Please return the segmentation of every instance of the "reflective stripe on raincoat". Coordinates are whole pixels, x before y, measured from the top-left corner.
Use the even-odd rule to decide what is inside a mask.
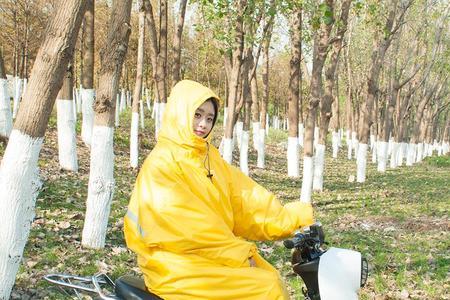
[[[255,244],[246,240],[273,240],[289,236],[297,227],[312,224],[312,209],[310,205],[298,202],[289,203],[283,207],[273,195],[237,169],[224,161],[215,147],[208,144],[211,134],[205,139],[193,134],[193,120],[195,111],[206,99],[213,98],[218,102],[218,97],[209,89],[193,81],[184,80],[178,83],[173,89],[167,104],[157,144],[145,161],[139,173],[131,198],[124,226],[125,236],[128,247],[137,253],[139,266],[143,272],[147,288],[164,299],[287,299],[277,271],[258,254]],[[256,261],[256,267],[249,267],[250,256]]]

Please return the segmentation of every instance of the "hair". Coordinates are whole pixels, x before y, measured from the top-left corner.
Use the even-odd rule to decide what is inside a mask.
[[[218,100],[216,98],[212,97],[210,98],[209,98],[204,102],[211,102],[213,105],[215,113],[213,121],[213,128],[215,124],[218,116]]]

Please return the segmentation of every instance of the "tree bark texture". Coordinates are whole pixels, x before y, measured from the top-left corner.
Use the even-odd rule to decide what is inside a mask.
[[[184,24],[186,8],[187,4],[187,0],[181,0],[179,10],[180,14],[179,15],[179,19],[176,28],[176,32],[174,36],[173,49],[172,47],[173,54],[172,77],[172,87],[181,79],[180,72],[181,49],[182,35]]]
[[[83,51],[83,66],[81,78],[81,84],[84,89],[94,89],[94,47],[95,43],[94,36],[94,0],[87,0],[87,6],[84,18],[83,25],[83,41],[82,45]]]
[[[292,16],[291,35],[291,52],[290,67],[289,88],[288,109],[289,131],[289,137],[298,138],[299,109],[298,105],[300,93],[299,92],[300,72],[301,72],[300,66],[301,59],[301,46],[302,14],[302,7],[299,5],[294,11]]]

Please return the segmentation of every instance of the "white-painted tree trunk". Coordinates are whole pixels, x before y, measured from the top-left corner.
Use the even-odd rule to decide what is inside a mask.
[[[138,167],[138,161],[139,143],[138,139],[139,125],[139,114],[133,111],[132,115],[130,133],[130,165],[133,169]]]
[[[149,90],[147,87],[145,90],[145,95],[146,105],[148,110],[151,111],[151,106],[150,101]]]
[[[375,135],[371,134],[370,137],[370,150],[371,150],[375,147],[376,141]]]
[[[314,139],[313,143],[314,147],[316,147],[318,143],[319,137],[319,127],[315,127],[314,132]]]
[[[304,144],[304,128],[303,123],[299,123],[298,135],[299,139],[298,138],[299,146],[303,148]]]
[[[233,144],[233,139],[228,138],[224,138],[223,143],[224,141],[223,150],[223,159],[230,164],[232,164],[232,160]]]
[[[257,167],[260,168],[264,169],[265,167],[265,129],[260,129],[259,141],[257,162]]]
[[[75,87],[74,89],[73,87],[72,98],[74,100],[70,101],[72,102],[72,107],[73,119],[76,125],[77,119],[77,96],[78,98]]]
[[[396,168],[397,166],[398,155],[399,149],[399,143],[398,143],[394,141],[392,143],[392,148],[390,158],[390,168]]]
[[[75,172],[79,171],[78,170],[77,154],[76,141],[76,136],[75,123],[73,111],[73,100],[57,99],[57,122],[58,144],[58,152],[59,164],[61,168],[67,170]]]
[[[243,127],[243,122],[241,121],[237,121],[234,128],[236,136],[236,139],[239,151],[241,148],[242,137]]]
[[[28,85],[27,80],[27,78],[24,78],[23,81],[23,90],[20,95],[21,95],[21,98],[23,94],[24,95],[27,89],[27,83]]]
[[[131,107],[132,101],[131,93],[128,89],[126,92],[126,103],[127,107]]]
[[[352,149],[355,157],[356,157],[358,152],[359,142],[357,138],[357,134],[356,132],[352,132]]]
[[[388,143],[384,141],[378,141],[378,148],[377,153],[378,163],[377,170],[382,173],[386,171],[387,160],[388,150]]]
[[[140,125],[141,129],[145,129],[144,120],[144,109],[143,100],[140,100],[139,103],[140,123]]]
[[[427,155],[428,157],[433,155],[434,148],[432,144],[427,144],[428,146],[427,151]]]
[[[94,118],[93,104],[94,100],[94,89],[81,89],[82,105],[82,122],[81,135],[83,142],[89,146],[91,145],[92,133],[93,124]]]
[[[90,170],[88,192],[88,196],[86,204],[86,210],[85,221],[82,234],[82,245],[86,247],[98,249],[104,247],[111,202],[113,197],[115,184],[113,175],[114,165],[113,140],[114,130],[112,127],[102,126],[94,126],[93,130],[92,139],[90,163]]]
[[[269,115],[267,112],[266,117],[266,122],[265,133],[266,137],[269,133]]]
[[[403,143],[399,143],[399,150],[397,156],[397,166],[401,166],[403,165],[404,157],[406,157],[407,153],[407,143],[401,142]]]
[[[156,108],[155,117],[155,137],[157,138],[162,125],[162,121],[166,103],[155,103]]]
[[[406,160],[406,166],[412,166],[415,161],[416,144],[412,143],[409,143],[408,146],[408,150]]]
[[[417,163],[422,161],[423,157],[423,145],[425,145],[421,142],[417,144],[417,148],[416,161]]]
[[[291,177],[295,178],[299,177],[299,147],[298,138],[294,137],[288,137],[287,159],[288,167],[288,176]]]
[[[347,156],[348,160],[351,160],[352,158],[353,138],[352,140],[351,131],[349,130],[346,131],[346,136],[347,152]]]
[[[310,203],[311,201],[312,188],[313,178],[313,174],[314,170],[313,159],[312,157],[304,156],[303,161],[303,173],[301,191],[300,202]]]
[[[2,226],[0,226],[0,250],[0,299],[8,299],[12,289],[19,266],[21,262],[23,252],[34,216],[35,210],[35,201],[42,184],[39,179],[37,166],[40,150],[43,142],[43,138],[34,138],[22,133],[17,130],[12,130],[0,167],[0,189],[1,193],[0,202],[0,217],[2,221]]]
[[[121,112],[126,109],[126,100],[127,102],[126,95],[126,91],[123,89],[121,89],[120,100],[120,112]]]
[[[372,163],[375,164],[377,163],[377,153],[379,145],[379,141],[376,140],[374,143],[374,146],[371,151],[372,151]]]
[[[249,174],[248,163],[248,152],[249,136],[249,132],[247,131],[242,131],[240,153],[240,168],[243,173],[247,175]]]
[[[357,156],[357,182],[361,183],[365,181],[366,177],[367,157],[368,144],[359,143],[358,147]]]
[[[320,193],[323,189],[323,178],[324,172],[325,150],[325,145],[319,144],[317,144],[315,153],[314,158],[314,163],[313,184],[313,190],[316,191],[320,191]]]
[[[14,120],[16,116],[19,108],[21,96],[22,94],[22,79],[18,78],[20,77],[15,77],[14,82],[15,82],[14,89],[13,108],[13,114],[12,116]]]
[[[260,122],[253,122],[252,126],[253,140],[253,147],[256,151],[258,148],[258,143],[260,127]]]
[[[120,123],[120,96],[118,93],[116,96],[115,117],[115,127],[118,127]]]
[[[77,113],[82,113],[82,100],[81,93],[82,87],[81,84],[79,89],[76,89],[77,99],[78,100],[77,103]]]
[[[338,154],[339,144],[339,132],[337,132],[333,130],[332,133],[332,156],[333,158],[337,158]]]
[[[10,105],[10,101],[8,93],[8,84],[7,79],[4,79],[0,78],[0,135],[4,136],[9,137],[10,134],[12,129],[12,117]]]
[[[444,142],[443,145],[443,155],[447,155],[450,151],[450,143]]]

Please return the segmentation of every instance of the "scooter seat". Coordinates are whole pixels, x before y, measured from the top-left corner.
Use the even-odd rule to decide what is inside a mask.
[[[142,279],[131,276],[124,275],[126,276],[122,276],[115,281],[115,293],[120,299],[131,300],[161,300],[163,299],[147,290],[144,282]]]

